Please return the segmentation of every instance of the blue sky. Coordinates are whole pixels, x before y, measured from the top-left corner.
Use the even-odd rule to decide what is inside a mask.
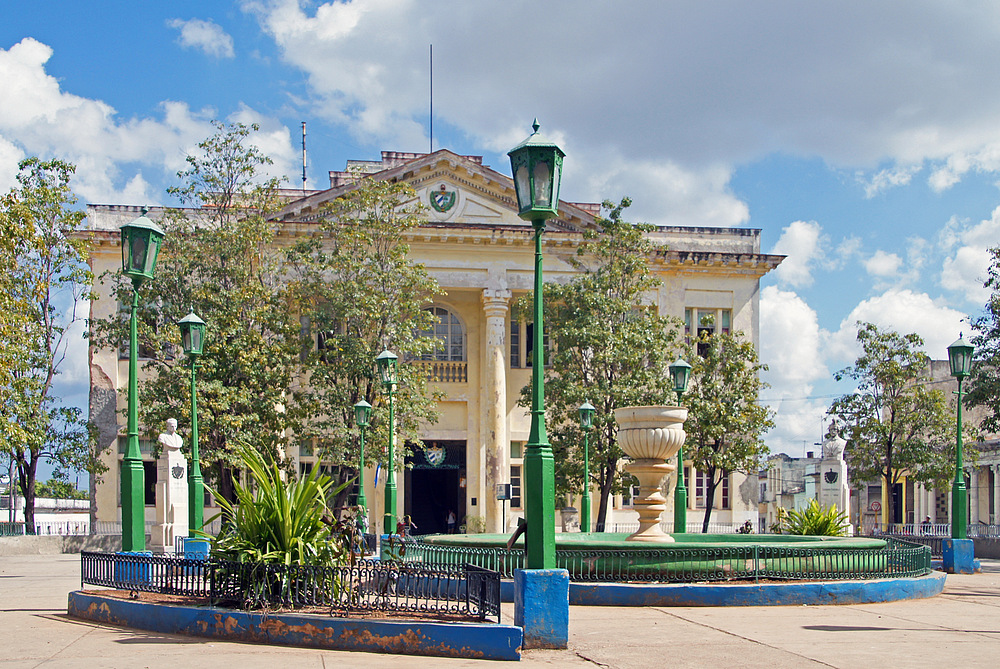
[[[834,395],[851,390],[831,377],[856,357],[854,322],[862,319],[925,337],[928,353],[937,359],[985,304],[986,249],[1000,241],[1000,4],[979,2],[598,2],[355,0],[351,2],[250,1],[240,2],[51,2],[23,4],[5,13],[0,33],[0,191],[11,187],[18,160],[28,155],[65,158],[78,164],[76,189],[84,203],[168,204],[165,188],[214,119],[260,123],[260,144],[293,186],[300,186],[300,122],[308,122],[309,187],[319,187],[349,159],[377,159],[380,150],[428,150],[428,46],[434,44],[434,147],[480,155],[497,170],[508,171],[505,151],[523,139],[534,116],[568,154],[562,193],[571,202],[633,197],[632,219],[664,224],[760,227],[763,251],[789,255],[781,267],[763,280],[761,295],[761,356],[770,365],[764,397],[778,410],[778,426],[767,438],[772,451],[800,455],[819,439],[822,415]],[[77,342],[59,390],[85,407],[87,370],[84,344]]]

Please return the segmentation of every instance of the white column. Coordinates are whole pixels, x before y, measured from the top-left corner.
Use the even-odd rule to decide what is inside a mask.
[[[1000,525],[1000,465],[993,465],[993,489],[994,493],[993,504],[993,516],[992,523],[995,524]]]
[[[975,524],[979,522],[980,513],[979,504],[979,466],[971,467],[969,496],[970,506],[970,514],[968,520],[970,524]]]
[[[509,444],[507,433],[506,358],[506,318],[511,292],[505,288],[486,288],[482,295],[486,324],[486,337],[484,379],[481,404],[486,410],[485,438],[486,442],[486,488],[482,502],[486,516],[487,532],[497,533],[506,531],[504,515],[504,502],[496,500],[496,485],[509,482],[510,469]]]

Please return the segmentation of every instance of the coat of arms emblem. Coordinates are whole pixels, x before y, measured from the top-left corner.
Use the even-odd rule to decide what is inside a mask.
[[[838,478],[838,472],[830,470],[826,472],[824,476],[826,483],[832,484],[836,482]]]
[[[427,446],[424,450],[426,460],[432,466],[437,467],[444,463],[446,456],[446,449],[440,446]]]
[[[173,478],[177,479],[181,479],[184,474],[184,467],[179,465],[175,465],[171,471]]]
[[[448,191],[445,184],[441,184],[438,190],[431,193],[430,200],[431,205],[436,211],[444,213],[450,210],[455,204],[457,200],[457,191]]]

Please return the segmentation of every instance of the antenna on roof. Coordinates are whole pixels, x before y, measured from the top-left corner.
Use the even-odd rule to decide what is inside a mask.
[[[301,121],[302,137],[302,190],[305,191],[307,182],[306,170],[307,166],[306,141],[306,121]]]
[[[430,72],[430,101],[429,124],[429,153],[433,153],[433,45],[430,44],[429,56]]]

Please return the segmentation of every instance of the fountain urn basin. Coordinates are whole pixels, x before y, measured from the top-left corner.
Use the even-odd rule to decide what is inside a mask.
[[[661,491],[661,484],[665,477],[677,469],[672,460],[684,443],[686,436],[682,426],[687,417],[687,408],[674,406],[633,406],[615,409],[615,417],[619,427],[618,440],[623,450],[634,461],[624,469],[640,481],[640,494],[632,503],[639,515],[639,530],[628,537],[626,541],[663,542],[673,542],[673,538],[661,530],[660,523],[661,514],[666,508],[666,500]]]

